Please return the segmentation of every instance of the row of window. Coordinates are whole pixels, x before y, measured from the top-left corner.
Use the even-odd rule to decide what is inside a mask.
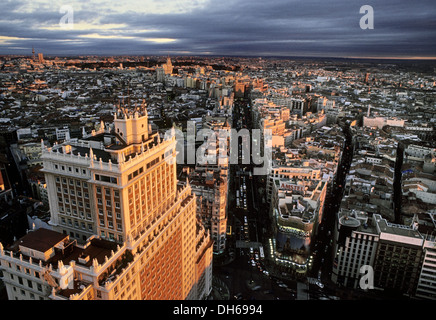
[[[118,231],[122,231],[121,218],[122,220],[120,198],[120,194],[119,190],[115,190],[111,188],[105,187],[96,186],[97,211],[99,216],[99,221],[100,227],[114,229],[114,225],[116,225]],[[112,232],[107,236],[111,239],[115,240],[115,236]],[[115,222],[113,218],[115,214],[116,220]],[[107,220],[107,222],[104,221]]]
[[[110,197],[111,195],[111,190],[113,189],[108,188],[104,188],[104,190],[105,196]],[[119,198],[120,195],[118,190],[113,190],[114,198]],[[96,188],[96,193],[98,194],[102,194],[102,188],[98,186]]]
[[[74,228],[79,229],[79,227],[83,230],[88,230],[89,232],[93,232],[93,226],[91,223],[87,223],[87,225],[85,222],[74,219],[75,220],[69,219],[71,218],[66,219],[65,217],[61,217],[61,224],[63,225],[67,225],[71,227],[75,226],[74,227]],[[79,225],[80,223],[80,227]]]
[[[70,238],[81,239],[82,241],[86,241],[88,237],[86,234],[82,234],[82,235],[77,232],[70,231],[70,233],[69,231]],[[63,234],[68,234],[68,232],[64,229],[63,231],[62,229]]]
[[[88,188],[88,183],[80,180],[74,179],[68,179],[64,177],[62,177],[56,176],[55,179],[57,183],[63,182],[65,188],[68,183],[71,186],[77,185],[75,186],[79,187]]]
[[[144,172],[144,167],[140,167],[140,168],[136,170],[128,175],[128,181],[129,181],[136,177]],[[146,168],[147,170],[154,166],[156,164],[161,160],[164,160],[164,155],[160,156],[162,157],[158,157],[154,159],[146,164]]]
[[[54,168],[57,170],[59,170],[73,174],[78,174],[87,175],[88,173],[87,169],[80,168],[69,166],[54,164]]]
[[[100,236],[105,239],[110,239],[108,240],[116,241],[120,243],[123,243],[124,241],[124,239],[122,235],[120,234],[116,235],[112,232],[108,232],[108,231],[101,230],[100,232]]]
[[[99,174],[95,174],[95,180],[98,181],[106,182],[116,184],[118,183],[118,178],[110,176],[101,175]]]
[[[25,291],[24,289],[21,289],[14,286],[12,286],[12,288],[13,292],[17,294],[19,293],[20,296],[16,295],[14,296],[15,300],[45,300],[44,296],[36,295],[32,292]],[[21,298],[23,299],[20,299]]]

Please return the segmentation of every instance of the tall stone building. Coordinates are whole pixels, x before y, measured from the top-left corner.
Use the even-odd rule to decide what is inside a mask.
[[[18,244],[10,249],[2,248],[1,261],[10,299],[42,298],[51,299],[203,299],[211,292],[213,243],[209,234],[196,218],[196,199],[189,184],[178,184],[176,176],[176,141],[174,136],[163,141],[149,129],[147,110],[142,106],[135,109],[119,108],[114,116],[113,130],[106,130],[103,124],[100,130],[80,139],[72,139],[51,148],[42,147],[42,156],[51,213],[50,224],[54,231],[32,231]],[[30,286],[24,288],[19,279]],[[32,236],[36,241],[27,241]]]

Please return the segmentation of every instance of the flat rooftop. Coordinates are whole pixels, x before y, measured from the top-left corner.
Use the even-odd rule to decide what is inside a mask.
[[[98,238],[93,238],[84,246],[78,246],[76,242],[69,240],[69,236],[58,232],[43,228],[38,229],[30,232],[18,240],[9,248],[17,256],[22,253],[20,250],[20,246],[43,252],[45,252],[53,248],[55,254],[46,261],[43,261],[44,264],[50,264],[57,265],[58,261],[62,261],[65,266],[72,261],[74,261],[78,264],[88,267],[92,265],[93,260],[96,259],[100,265],[105,262],[105,257],[111,257],[111,251],[117,252],[117,243],[111,241]],[[28,259],[29,257],[23,253],[23,259]],[[38,259],[33,258],[33,261],[38,262]],[[57,245],[62,242],[62,245]]]
[[[42,228],[30,232],[18,240],[14,245],[19,246],[25,247],[31,249],[41,252],[45,252],[57,245],[59,243],[68,239],[68,236],[48,229]]]

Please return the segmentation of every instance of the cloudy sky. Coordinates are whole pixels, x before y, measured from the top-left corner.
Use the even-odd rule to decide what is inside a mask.
[[[436,56],[436,0],[268,0],[121,0],[117,1],[101,0],[75,1],[53,0],[0,0],[0,54],[31,54],[32,48],[47,55],[100,54],[115,55],[119,54],[202,55],[298,56],[427,58]],[[374,11],[374,29],[361,29],[360,21],[364,14],[359,11],[363,5],[371,5]]]

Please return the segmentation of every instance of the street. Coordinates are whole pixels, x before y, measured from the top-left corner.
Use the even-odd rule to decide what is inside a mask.
[[[277,268],[268,258],[268,239],[272,237],[271,220],[268,213],[269,209],[262,199],[265,191],[266,177],[252,175],[253,164],[245,164],[243,153],[238,149],[239,163],[231,166],[230,175],[228,207],[228,222],[232,227],[232,235],[228,238],[227,262],[223,263],[224,259],[220,258],[220,263],[214,263],[214,276],[227,286],[230,299],[283,300],[305,300],[309,299],[324,300],[335,300],[340,291],[330,282],[332,261],[332,232],[342,196],[345,177],[351,162],[352,154],[351,137],[348,128],[345,124],[343,128],[346,138],[342,161],[339,166],[336,178],[330,191],[327,195],[323,219],[318,234],[314,236],[311,245],[311,250],[314,256],[314,263],[312,269],[308,271],[307,277],[295,279],[290,275]],[[235,104],[233,123],[233,127],[239,130],[243,128],[252,128],[249,104],[247,100],[237,100]]]

